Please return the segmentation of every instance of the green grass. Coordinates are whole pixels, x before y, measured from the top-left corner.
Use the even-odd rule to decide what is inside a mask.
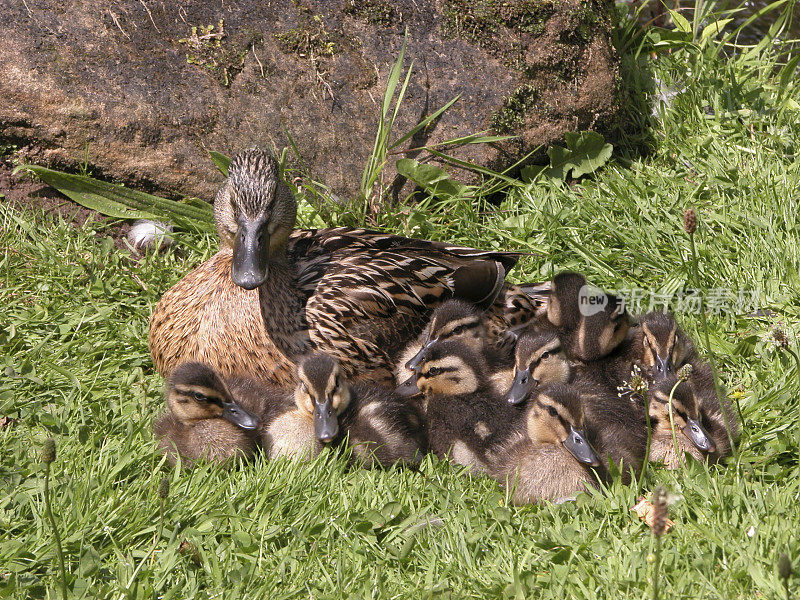
[[[59,449],[50,480],[54,513],[63,543],[71,598],[374,598],[441,597],[641,598],[649,596],[651,533],[628,509],[636,503],[635,488],[618,485],[568,504],[510,508],[499,485],[429,457],[420,470],[368,471],[349,469],[344,459],[331,451],[308,463],[258,461],[229,471],[210,465],[183,472],[171,470],[157,452],[149,427],[164,405],[147,349],[148,318],[160,294],[217,249],[213,235],[185,234],[177,249],[135,260],[109,243],[107,226],[89,222],[81,231],[50,215],[20,211],[0,203],[0,413],[19,420],[0,432],[0,598],[58,598],[59,576],[53,535],[45,514],[40,450],[46,437],[55,437]],[[499,208],[465,197],[403,205],[374,216],[377,225],[402,233],[474,245],[536,252],[513,273],[518,280],[543,279],[562,269],[578,269],[602,287],[673,291],[691,282],[688,241],[680,219],[685,207],[697,209],[701,280],[705,288],[761,289],[759,308],[772,310],[765,318],[732,312],[710,316],[712,346],[725,388],[740,402],[745,419],[738,463],[709,468],[695,463],[684,471],[648,470],[646,489],[662,483],[683,497],[670,509],[675,528],[663,538],[660,586],[662,598],[784,598],[776,562],[784,550],[796,563],[800,548],[800,419],[798,374],[792,357],[774,352],[767,338],[774,323],[788,329],[795,351],[800,287],[799,197],[800,92],[793,76],[781,81],[775,54],[729,59],[709,53],[694,56],[689,74],[685,53],[638,61],[640,78],[651,68],[665,81],[678,80],[687,88],[651,127],[653,153],[643,158],[621,147],[613,161],[594,176],[571,185],[548,182],[514,186]],[[305,203],[300,224],[350,222],[353,215],[337,209],[318,212]],[[165,474],[172,482],[161,523],[158,487]],[[679,319],[699,343],[697,315],[680,313]]]

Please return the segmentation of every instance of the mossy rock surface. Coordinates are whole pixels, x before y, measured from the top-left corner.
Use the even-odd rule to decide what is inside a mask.
[[[288,146],[288,130],[314,176],[345,198],[356,195],[362,169],[374,139],[383,87],[408,29],[407,65],[413,60],[414,72],[396,131],[407,131],[417,120],[461,93],[461,98],[418,143],[433,143],[487,129],[520,136],[513,141],[484,147],[472,146],[458,150],[459,156],[495,168],[505,166],[534,147],[560,141],[566,131],[596,129],[607,135],[613,130],[618,110],[618,63],[610,41],[611,4],[602,0],[398,0],[329,0],[270,3],[248,1],[221,4],[189,0],[180,3],[116,0],[99,11],[95,2],[42,0],[34,3],[11,3],[0,17],[0,138],[31,147],[31,159],[62,166],[84,163],[87,153],[96,172],[165,193],[192,195],[211,200],[221,179],[206,156],[207,148],[231,153],[247,145]]]

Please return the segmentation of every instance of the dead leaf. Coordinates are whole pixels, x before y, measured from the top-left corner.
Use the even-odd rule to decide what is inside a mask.
[[[642,520],[652,529],[653,525],[655,508],[653,504],[643,497],[640,497],[638,504],[630,509],[636,513],[638,517]],[[665,532],[667,532],[674,526],[674,522],[667,518],[666,521]]]

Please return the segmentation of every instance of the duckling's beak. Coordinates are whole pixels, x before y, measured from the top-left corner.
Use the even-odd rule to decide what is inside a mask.
[[[417,385],[417,376],[416,372],[410,376],[410,377],[397,387],[395,391],[399,396],[406,397],[411,397],[421,393],[421,392]]]
[[[257,288],[266,281],[268,274],[268,266],[270,239],[267,229],[268,224],[265,218],[249,219],[243,216],[239,218],[239,227],[234,241],[232,269],[232,279],[235,284],[245,289],[251,290]]]
[[[595,467],[600,466],[600,460],[597,454],[588,441],[583,432],[570,427],[570,431],[568,437],[563,443],[567,450],[580,462]]]
[[[334,440],[338,434],[339,430],[339,426],[337,416],[332,404],[331,398],[326,398],[324,402],[320,403],[315,401],[314,406],[314,425],[315,437],[324,443],[328,443]]]
[[[256,428],[260,422],[257,417],[234,402],[223,402],[222,404],[223,408],[222,417],[223,418],[244,429],[251,430]]]
[[[664,379],[669,375],[675,373],[670,358],[662,359],[660,356],[656,355],[655,359],[655,363],[653,366],[653,376],[656,381]]]
[[[523,370],[517,370],[511,387],[506,396],[507,401],[514,405],[520,404],[526,400],[530,392],[539,382],[531,376],[530,367]]]
[[[425,343],[421,349],[405,364],[406,368],[412,371],[416,371],[425,360],[429,353],[431,348],[438,342],[439,338],[438,337]]]
[[[706,452],[714,452],[716,448],[709,435],[699,422],[698,420],[692,419],[687,419],[687,425],[683,428],[683,432],[699,450]]]

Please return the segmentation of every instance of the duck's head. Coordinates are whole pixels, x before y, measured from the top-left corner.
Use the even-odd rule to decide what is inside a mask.
[[[427,330],[428,334],[424,344],[418,353],[407,362],[405,367],[414,372],[425,359],[433,346],[449,340],[456,340],[469,347],[476,352],[481,352],[485,341],[486,331],[481,318],[481,311],[473,305],[457,299],[451,299],[439,306],[432,314]]]
[[[168,407],[178,420],[190,426],[206,419],[224,419],[244,429],[255,429],[260,422],[257,417],[243,408],[234,400],[225,384],[212,368],[200,362],[187,362],[180,365],[174,370],[167,382],[166,395]]]
[[[295,401],[298,407],[313,417],[315,437],[323,443],[331,442],[338,436],[339,430],[338,416],[350,405],[351,393],[337,360],[324,353],[313,353],[303,358],[298,367],[298,384],[295,390]]]
[[[681,432],[700,452],[709,453],[716,451],[716,445],[702,424],[702,419],[697,401],[690,385],[685,382],[681,382],[673,375],[653,384],[650,388],[649,395],[649,412],[653,429],[671,433],[669,398],[672,391],[672,414],[676,432]]]
[[[660,381],[669,377],[673,377],[678,368],[682,366],[688,356],[693,350],[691,341],[680,330],[673,316],[667,313],[652,312],[642,317],[640,324],[643,348],[643,360],[646,366],[650,368],[654,380]]]
[[[228,168],[228,177],[216,196],[214,207],[215,223],[223,245],[233,247],[232,279],[235,284],[247,289],[254,289],[267,281],[270,259],[285,250],[288,238],[295,225],[297,207],[295,199],[280,175],[278,163],[272,155],[258,148],[250,148],[240,152],[233,157]]]
[[[523,402],[534,388],[540,384],[566,383],[570,379],[571,373],[571,366],[563,350],[560,338],[553,329],[536,332],[526,332],[520,336],[515,349],[515,366],[513,383],[506,395],[506,399],[513,404],[519,404]]]
[[[600,459],[585,434],[582,401],[578,393],[565,384],[554,384],[538,394],[528,410],[527,417],[527,428],[530,439],[536,444],[562,444],[580,463],[590,466],[600,466]]]
[[[585,361],[597,360],[611,352],[625,337],[631,324],[623,299],[607,293],[588,283],[584,277],[577,273],[567,272],[557,275],[552,282],[547,313],[548,320],[560,330],[565,350],[570,357]]]
[[[451,340],[438,343],[431,347],[423,362],[419,366],[415,372],[416,386],[417,390],[427,395],[437,395],[454,396],[474,393],[479,390],[487,379],[488,367],[482,354],[476,352],[468,345],[456,340]],[[403,395],[403,389],[404,383],[397,391]]]

